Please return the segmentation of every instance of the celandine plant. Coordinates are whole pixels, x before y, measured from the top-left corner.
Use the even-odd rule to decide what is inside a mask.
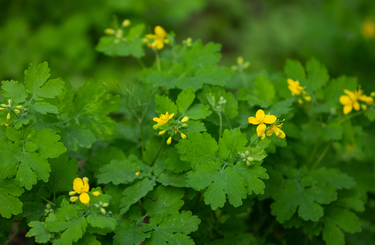
[[[126,19],[120,27],[117,23],[104,31],[107,35],[100,39],[97,50],[111,56],[134,56],[142,67],[134,84],[120,85],[122,93],[114,96],[107,93],[104,85],[90,80],[74,91],[70,83],[59,78],[50,79],[48,64],[30,65],[26,71],[24,81],[1,81],[1,92],[3,99],[0,106],[0,187],[1,241],[7,243],[23,228],[36,243],[71,244],[224,244],[321,244],[356,244],[358,240],[371,241],[375,227],[374,212],[375,175],[374,166],[374,128],[375,110],[372,97],[366,96],[355,78],[343,76],[331,80],[326,68],[313,58],[303,67],[299,61],[287,60],[284,70],[285,74],[253,73],[245,72],[250,64],[240,57],[231,69],[217,65],[220,59],[220,45],[187,38],[180,44],[175,43],[173,33],[168,33],[160,26],[155,27],[154,34],[146,34],[144,24],[135,25]],[[156,61],[151,67],[145,67],[141,59],[151,49]],[[8,235],[14,224],[18,226],[8,241]]]

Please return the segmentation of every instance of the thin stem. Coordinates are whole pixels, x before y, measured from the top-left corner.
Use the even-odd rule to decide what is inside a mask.
[[[56,205],[52,202],[48,200],[39,194],[37,193],[33,193],[35,194],[45,201],[49,203],[54,206]]]
[[[324,157],[328,151],[333,142],[334,141],[330,141],[325,148],[317,160],[312,167],[310,171],[310,173],[313,169],[314,170]]]
[[[230,129],[232,129],[232,127],[229,120],[228,119],[225,113],[224,112],[224,116],[227,122]]]
[[[137,60],[142,69],[145,69],[146,67],[143,62],[140,58],[137,58]]]
[[[165,138],[164,135],[160,145],[159,149],[152,162],[151,161],[151,166],[154,164],[164,145],[165,141]]]
[[[157,67],[158,71],[161,71],[160,59],[157,51],[155,48],[152,48],[153,52],[154,51],[156,58]]]
[[[340,121],[339,120],[339,124],[341,124],[352,118],[362,114],[366,111],[359,111],[355,113],[354,113],[349,116],[345,118]]]
[[[316,143],[308,161],[308,164],[309,166],[312,161],[320,143],[320,136]]]
[[[259,139],[260,137],[259,136],[251,142],[248,146],[248,147],[252,145],[255,141]]]
[[[222,118],[221,113],[218,113],[220,121],[219,135],[218,144],[220,141],[222,130]]]
[[[246,77],[245,77],[242,66],[239,66],[239,72],[241,75],[241,79],[243,83],[243,86],[246,87],[247,81]]]

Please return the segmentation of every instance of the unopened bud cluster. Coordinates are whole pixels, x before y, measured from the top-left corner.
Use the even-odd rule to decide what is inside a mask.
[[[172,141],[172,136],[174,134],[175,134],[179,133],[182,139],[186,139],[187,137],[187,135],[180,131],[181,128],[185,128],[189,126],[185,123],[190,119],[186,116],[181,119],[182,120],[177,120],[174,125],[173,125],[169,128],[165,130],[159,131],[158,135],[164,135],[167,131],[171,131],[171,136],[169,137],[168,138],[166,142],[168,146],[169,145],[170,145]]]
[[[107,203],[100,201],[100,202],[93,205],[94,206],[100,210],[100,211],[103,215],[107,214],[108,215],[112,215],[112,212],[111,211],[107,212],[105,208],[109,206],[109,203]]]
[[[107,27],[104,31],[105,34],[115,36],[114,43],[120,43],[122,41],[126,41],[126,38],[124,36],[124,32],[122,28],[130,26],[131,24],[130,20],[126,19],[122,22],[122,23],[121,27],[116,29],[108,28]]]
[[[219,113],[221,113],[224,109],[225,105],[227,102],[227,101],[222,95],[219,100],[217,105],[214,106],[215,111]]]
[[[254,158],[250,156],[252,155],[250,153],[247,149],[246,151],[240,153],[239,156],[243,162],[245,162],[247,166],[252,166],[254,163]]]
[[[54,211],[51,207],[50,203],[49,202],[46,206],[46,209],[44,211],[44,216],[46,216],[50,213],[54,213]]]
[[[238,71],[236,70],[242,71],[250,66],[250,63],[246,61],[245,63],[243,57],[237,57],[237,65],[232,65],[231,68],[232,71]]]
[[[188,37],[190,38],[187,38],[185,41],[184,39],[182,43],[188,47],[190,47],[192,44],[192,38]]]
[[[20,114],[21,111],[19,110],[26,110],[22,105],[12,106],[12,100],[10,99],[8,99],[8,104],[0,104],[0,111],[8,109],[8,112],[6,117],[8,121],[11,119],[11,112],[12,112],[17,115]]]

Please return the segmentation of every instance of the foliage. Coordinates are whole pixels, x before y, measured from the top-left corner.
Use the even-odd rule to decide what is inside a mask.
[[[0,126],[1,158],[0,173],[1,237],[4,241],[13,221],[24,220],[27,224],[27,237],[32,237],[36,243],[69,244],[240,244],[300,244],[304,243],[321,244],[323,240],[327,245],[342,244],[374,228],[373,216],[365,214],[374,210],[374,136],[373,132],[374,106],[372,97],[359,93],[357,79],[345,76],[330,78],[327,68],[315,59],[308,60],[304,66],[297,60],[287,60],[284,69],[285,74],[280,76],[264,73],[251,73],[246,71],[248,64],[240,57],[233,69],[219,65],[221,45],[189,39],[177,42],[174,34],[155,31],[154,39],[162,39],[163,46],[153,45],[144,38],[147,33],[142,23],[134,25],[128,20],[105,32],[109,35],[98,40],[97,51],[110,56],[129,56],[139,59],[148,54],[145,49],[151,48],[156,62],[138,72],[135,85],[119,85],[119,95],[112,95],[102,83],[89,80],[75,90],[69,82],[59,78],[50,79],[50,71],[47,61],[38,65],[31,64],[25,72],[24,81],[6,80],[1,82]],[[340,98],[344,93],[344,89],[351,90],[350,104],[356,111],[347,112]]]

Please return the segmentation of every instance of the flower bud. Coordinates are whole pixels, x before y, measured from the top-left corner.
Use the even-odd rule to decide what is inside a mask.
[[[158,125],[156,123],[154,126],[153,124],[153,129],[155,129],[155,131],[158,127]]]
[[[70,197],[70,199],[71,202],[75,202],[79,199],[78,198],[77,196],[74,196]]]
[[[141,172],[136,172],[135,174],[137,177],[140,173]]]
[[[249,157],[246,159],[250,162],[254,161],[254,158],[250,157]]]
[[[231,68],[231,70],[235,72],[236,70],[237,72],[237,66],[236,65],[232,65]]]
[[[119,38],[123,37],[123,31],[120,29],[118,29],[116,33],[116,37]]]
[[[22,110],[23,108],[23,106],[19,105],[17,106],[16,107],[16,108]]]
[[[303,104],[303,101],[300,99],[298,99],[298,103],[301,104]]]
[[[11,105],[12,101],[11,99],[8,99],[8,104]]]
[[[264,140],[266,138],[266,134],[264,134],[261,136],[261,140]]]
[[[188,137],[183,133],[181,133],[181,137],[182,139],[186,139]]]
[[[109,203],[103,203],[102,207],[103,206],[104,207],[108,207],[109,205]]]
[[[99,205],[98,204],[94,204],[95,207],[98,208],[99,208]]]
[[[373,97],[375,97],[375,92],[371,92],[370,96]]]
[[[186,124],[183,124],[182,127],[185,128],[189,125]]]
[[[1,107],[0,106],[0,111],[5,109]]]
[[[102,194],[98,191],[95,191],[91,193],[95,196],[100,196]]]
[[[363,104],[361,104],[361,107],[364,111],[367,110],[367,105]]]
[[[312,101],[311,100],[311,96],[305,96],[304,99],[308,102]]]
[[[115,34],[115,30],[111,28],[106,28],[104,31],[105,34],[110,35],[114,35]]]
[[[249,67],[250,65],[250,63],[249,62],[245,62],[243,65],[243,66],[245,69]]]
[[[47,214],[51,211],[48,209],[46,209],[44,210],[45,214]]]
[[[170,145],[172,140],[172,139],[173,138],[169,137],[166,142],[168,146],[169,145]]]
[[[10,120],[11,117],[9,112],[7,115],[7,120]]]
[[[237,63],[238,65],[242,65],[244,61],[242,57],[237,57]]]
[[[8,106],[4,104],[1,104],[0,106],[5,108],[6,107]]]
[[[114,42],[116,44],[120,42],[120,40],[119,39],[115,39]]]
[[[184,123],[188,121],[190,119],[186,116],[180,121]]]
[[[17,115],[18,114],[21,112],[17,109],[14,109],[14,111]]]
[[[70,191],[69,194],[70,196],[78,194],[74,191]]]
[[[166,131],[164,129],[162,132],[161,130],[158,134],[159,136],[165,134]]]
[[[48,202],[46,206],[49,210],[51,207],[50,202],[49,204]]]
[[[130,20],[126,19],[122,22],[122,26],[125,27],[132,25],[131,24]]]
[[[103,208],[100,209],[100,210],[102,214],[106,214],[106,210]]]

